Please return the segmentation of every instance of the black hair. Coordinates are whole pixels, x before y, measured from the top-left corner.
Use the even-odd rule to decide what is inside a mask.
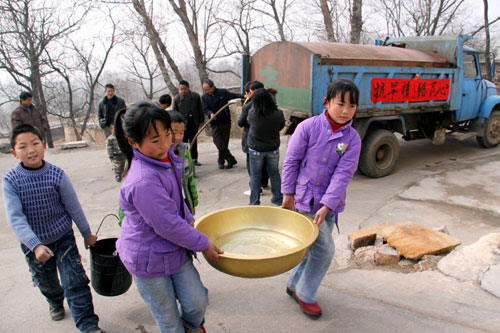
[[[180,82],[179,80],[179,85],[183,85],[189,87],[189,82],[185,80],[181,80]]]
[[[168,111],[169,115],[170,115],[171,123],[186,123],[186,121],[183,115],[177,111]]]
[[[157,105],[149,101],[142,101],[133,105],[128,109],[123,108],[117,111],[114,122],[114,130],[120,149],[127,159],[128,163],[127,167],[124,171],[124,175],[126,174],[132,162],[133,154],[132,148],[128,142],[128,138],[140,145],[152,126],[157,132],[156,121],[160,121],[166,129],[171,129],[171,122],[169,114],[163,109]]]
[[[330,83],[327,90],[327,94],[326,99],[329,101],[334,98],[335,98],[340,94],[341,101],[345,103],[344,98],[347,93],[350,93],[350,103],[353,104],[358,105],[359,101],[359,90],[357,86],[351,80],[343,79],[336,79]]]
[[[43,143],[44,139],[42,137],[41,132],[35,127],[31,125],[27,124],[22,124],[24,125],[20,125],[13,129],[10,139],[11,148],[14,149],[15,143],[15,141],[18,135],[25,133],[31,133],[35,134]]]
[[[276,109],[276,105],[272,96],[268,91],[263,88],[258,88],[260,89],[255,90],[252,96],[252,106],[259,116],[262,115],[266,115],[271,113]]]
[[[258,81],[252,81],[252,82],[249,87],[249,89],[254,91],[258,89],[264,88],[264,84],[262,82]]]
[[[244,87],[244,92],[247,93],[250,91],[250,85],[251,85],[253,81],[248,81],[250,82],[245,83],[243,89]]]
[[[214,82],[212,80],[208,79],[204,79],[202,83],[206,83],[209,87],[214,87]]]
[[[31,97],[31,98],[33,97],[32,93],[27,91],[24,91],[20,93],[19,97],[20,101],[26,100],[26,99]]]
[[[108,84],[105,85],[105,90],[108,88],[110,88],[114,90],[115,90],[115,88],[113,84],[108,83]]]
[[[168,108],[171,104],[172,102],[172,98],[169,94],[165,94],[160,96],[159,101],[160,104],[165,104]]]

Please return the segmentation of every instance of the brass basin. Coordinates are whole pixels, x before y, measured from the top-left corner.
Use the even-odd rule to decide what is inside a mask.
[[[200,217],[195,223],[195,228],[208,236],[213,243],[224,251],[217,261],[207,260],[213,267],[225,273],[239,277],[256,278],[272,276],[286,272],[296,266],[304,257],[309,246],[316,240],[319,230],[309,217],[296,212],[275,207],[263,206],[243,206],[219,210]]]

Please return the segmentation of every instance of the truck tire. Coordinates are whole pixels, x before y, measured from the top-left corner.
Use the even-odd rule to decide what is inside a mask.
[[[485,148],[490,148],[498,146],[500,142],[500,111],[493,111],[488,118],[487,118],[483,128],[483,137],[478,136],[476,137],[479,145]]]
[[[368,133],[363,142],[360,156],[359,167],[360,171],[365,175],[372,178],[377,178],[389,175],[393,170],[396,164],[399,154],[399,142],[392,132],[384,129],[377,129]]]

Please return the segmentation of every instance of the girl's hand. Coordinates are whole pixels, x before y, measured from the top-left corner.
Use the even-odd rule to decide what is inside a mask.
[[[318,224],[319,225],[325,220],[327,213],[328,215],[329,208],[326,206],[324,206],[318,210],[313,221],[314,224]]]
[[[294,211],[295,210],[294,203],[294,195],[292,194],[284,194],[284,196],[281,208],[292,210]]]
[[[219,258],[219,254],[221,254],[225,252],[217,248],[211,241],[208,246],[203,252],[204,255],[207,259],[212,260],[218,260]]]
[[[85,247],[87,250],[90,246],[93,247],[94,247],[97,240],[97,236],[96,236],[92,234],[91,235],[85,238],[84,241]]]
[[[34,252],[36,260],[40,262],[44,262],[48,260],[53,256],[54,256],[53,252],[47,247],[41,244],[40,244],[35,247],[33,252]]]

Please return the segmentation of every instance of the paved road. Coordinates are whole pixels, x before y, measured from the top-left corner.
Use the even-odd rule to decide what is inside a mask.
[[[500,300],[471,283],[459,282],[435,271],[407,274],[377,270],[337,269],[333,266],[319,290],[319,301],[324,309],[324,316],[315,322],[302,315],[297,305],[284,291],[288,273],[266,279],[245,279],[228,276],[215,270],[203,258],[197,266],[210,293],[210,303],[206,317],[206,327],[209,332],[416,332],[447,332],[500,331]],[[465,245],[472,243],[485,234],[498,231],[500,226],[500,148],[487,150],[478,148],[474,140],[461,142],[451,139],[445,145],[436,147],[425,141],[402,143],[400,161],[393,175],[380,179],[370,179],[357,174],[349,188],[346,211],[340,216],[340,229],[343,234],[355,230],[361,226],[384,221],[398,224],[409,220],[431,227],[446,225],[452,235],[459,237]],[[4,215],[0,213],[0,332],[76,332],[72,320],[68,317],[60,322],[51,322],[48,315],[48,307],[36,288],[32,287],[26,265],[14,234],[7,226]],[[75,187],[94,232],[102,216],[117,209],[116,199],[119,186],[115,181],[103,146],[68,152],[49,151],[46,156],[47,160],[65,169]],[[218,171],[216,161],[216,150],[212,143],[204,142],[199,145],[201,167],[197,168],[197,184],[201,198],[196,216],[222,208],[248,204],[248,198],[242,194],[248,187],[248,179],[239,140],[231,140],[230,147],[240,163],[233,169]],[[158,332],[151,315],[133,285],[123,296],[107,298],[94,293],[94,303],[101,320],[101,326],[109,332]],[[119,228],[110,221],[100,231],[99,238],[118,236]],[[0,172],[4,173],[16,164],[14,157],[0,156]],[[88,251],[81,250],[85,267],[89,270]],[[270,192],[266,190],[261,201],[270,206]],[[283,137],[282,149],[286,147],[287,138]]]

